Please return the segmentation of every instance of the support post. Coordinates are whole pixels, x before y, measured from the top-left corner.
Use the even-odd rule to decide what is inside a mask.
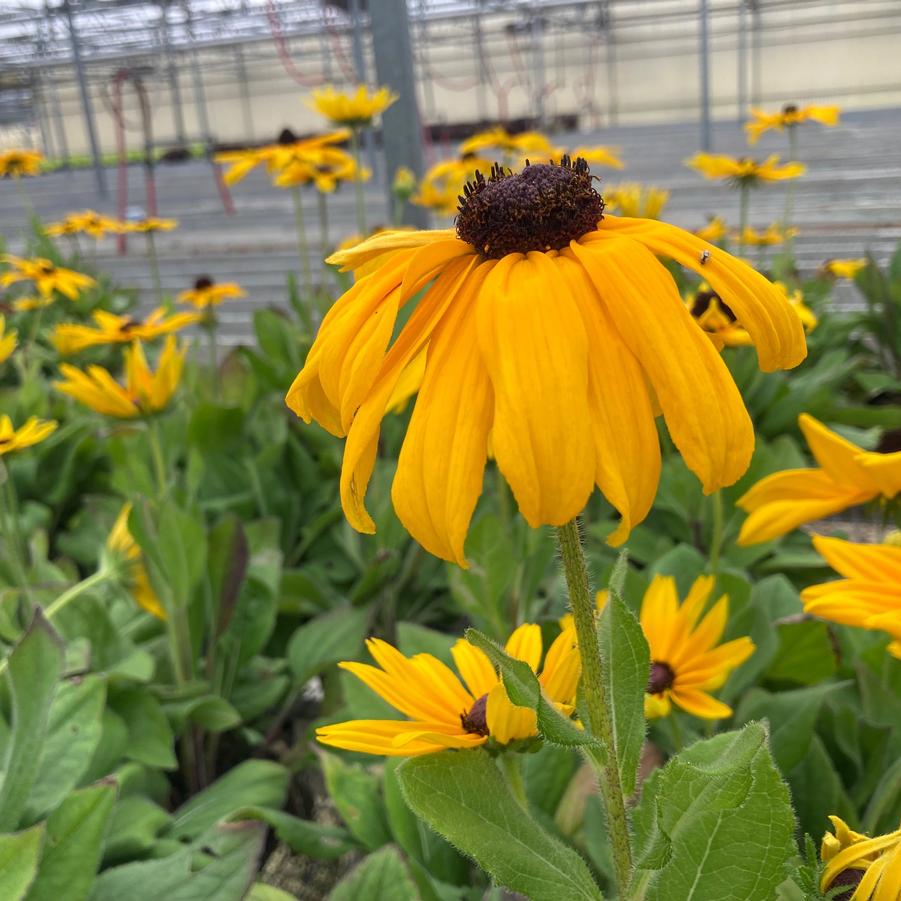
[[[699,64],[700,86],[700,114],[701,130],[700,141],[702,149],[706,152],[712,151],[710,83],[709,66],[709,17],[708,0],[699,0]]]
[[[360,0],[350,0],[349,6],[352,22],[352,43],[354,62],[359,84],[369,84],[363,44],[363,16]],[[374,180],[379,177],[373,131],[371,127],[365,129],[363,133],[363,142],[369,167],[372,171]],[[370,5],[370,22],[372,19],[372,9]]]
[[[160,11],[160,34],[163,52],[165,59],[177,142],[184,147],[187,143],[187,137],[177,65],[172,51],[170,31],[168,19],[168,5],[163,1]]]
[[[254,139],[254,126],[246,66],[242,45],[236,44],[234,48],[236,69],[237,70],[242,109],[243,126],[245,133],[245,141],[252,143]]]

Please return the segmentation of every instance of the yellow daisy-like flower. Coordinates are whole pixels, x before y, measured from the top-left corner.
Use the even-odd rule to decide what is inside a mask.
[[[91,316],[96,324],[95,328],[79,324],[63,323],[56,326],[51,341],[61,355],[70,355],[91,347],[130,342],[137,340],[147,341],[172,333],[199,322],[202,318],[202,314],[185,312],[169,313],[165,307],[159,307],[149,314],[143,322],[126,315],[117,315],[101,310],[94,311]]]
[[[778,223],[773,223],[764,230],[759,231],[750,226],[746,226],[742,232],[736,232],[732,238],[747,246],[771,246],[783,243],[786,239],[795,237],[799,233],[796,228],[783,229]]]
[[[873,838],[854,831],[838,816],[829,816],[835,834],[826,833],[823,837],[820,856],[825,865],[819,888],[823,893],[838,886],[848,886],[849,901],[901,901],[901,828],[891,833]]]
[[[45,421],[32,416],[17,431],[13,426],[11,418],[4,413],[0,418],[0,456],[32,446],[44,440],[57,429],[58,423],[53,420]]]
[[[624,165],[620,157],[621,152],[620,148],[598,145],[593,147],[581,146],[576,148],[569,152],[569,156],[574,159],[579,158],[585,159],[589,165],[599,165],[623,170]]]
[[[125,353],[125,386],[118,383],[106,368],[95,365],[90,366],[84,371],[65,363],[59,367],[64,380],[53,383],[56,389],[73,397],[81,403],[100,414],[122,419],[130,419],[151,414],[165,409],[177,389],[183,369],[186,347],[178,348],[174,335],[167,338],[155,373],[149,368],[142,345],[136,340]]]
[[[820,467],[787,470],[771,474],[758,482],[735,503],[749,514],[742,527],[738,541],[739,545],[746,546],[778,538],[805,523],[817,520],[880,497],[892,500],[901,490],[901,452],[889,453],[868,452],[841,437],[808,414],[802,414],[798,421],[809,448]]]
[[[49,299],[55,291],[75,301],[83,289],[97,284],[93,278],[82,273],[57,266],[49,260],[42,258],[24,259],[11,255],[3,255],[2,261],[12,266],[12,270],[0,275],[0,285],[5,287],[18,281],[31,281],[42,296]]]
[[[126,503],[120,512],[107,539],[106,546],[108,551],[123,562],[123,580],[127,589],[139,606],[149,613],[161,620],[166,620],[165,612],[158,597],[151,586],[141,550],[128,529],[128,520],[132,507],[132,503]]]
[[[466,183],[474,177],[476,172],[490,173],[491,163],[486,159],[472,155],[465,158],[443,160],[435,164],[426,172],[412,201],[415,204],[432,209],[444,216],[455,216]]]
[[[24,149],[12,149],[0,153],[0,177],[18,178],[25,176],[34,176],[39,174],[41,164],[44,158],[41,152]]]
[[[612,210],[623,216],[635,217],[651,219],[659,219],[670,195],[669,191],[652,186],[648,186],[636,183],[624,183],[612,187],[605,192],[605,204]]]
[[[92,210],[86,210],[81,212],[71,213],[60,222],[50,224],[44,229],[48,235],[56,237],[62,235],[84,233],[97,240],[103,239],[108,233],[119,233],[128,230],[128,224],[104,215]]]
[[[400,455],[392,490],[393,505],[405,527],[430,553],[465,565],[463,545],[482,484],[489,444],[527,522],[532,526],[565,524],[582,511],[596,483],[623,518],[610,542],[620,544],[646,515],[655,496],[661,463],[654,411],[661,408],[674,442],[708,493],[735,481],[747,468],[753,448],[753,427],[726,365],[685,308],[673,280],[657,256],[669,257],[703,275],[738,315],[754,341],[764,370],[795,366],[807,354],[802,325],[782,292],[749,266],[674,226],[648,220],[607,217],[585,162],[562,164],[529,166],[519,176],[496,171],[467,186],[454,231],[387,231],[329,259],[353,272],[391,253],[391,257],[347,291],[328,312],[302,369],[287,395],[288,406],[306,421],[315,420],[335,435],[347,437],[340,486],[344,514],[358,531],[375,531],[363,502],[375,460],[381,420],[404,371],[427,346],[426,371]],[[392,342],[400,308],[427,289]]]
[[[716,719],[731,716],[732,709],[709,694],[723,685],[731,672],[747,660],[755,650],[754,642],[746,636],[719,645],[728,621],[729,599],[725,594],[704,614],[716,580],[714,576],[702,576],[695,580],[684,602],[680,605],[674,577],[658,575],[654,577],[643,598],[639,620],[650,650],[651,667],[645,699],[645,713],[650,718],[669,715],[673,703],[690,714],[703,718]]]
[[[736,185],[754,186],[761,182],[782,181],[796,178],[806,173],[806,166],[798,162],[789,162],[779,165],[779,155],[772,155],[762,162],[747,158],[736,158],[725,155],[699,152],[684,162],[688,166],[696,170],[709,179],[725,179]]]
[[[751,120],[744,124],[744,128],[747,133],[749,144],[754,145],[763,133],[773,129],[781,131],[786,128],[813,121],[832,128],[838,124],[841,111],[838,106],[830,105],[813,105],[802,107],[792,104],[783,107],[782,111],[775,113],[767,113],[757,108],[751,108]]]
[[[386,87],[382,87],[371,93],[366,85],[359,84],[353,93],[343,93],[330,86],[313,92],[310,104],[314,109],[334,124],[356,127],[369,124],[373,118],[380,114],[397,100],[399,96]]]
[[[129,232],[144,233],[174,230],[179,224],[178,219],[153,217],[145,217],[147,218],[131,222],[125,223],[124,230]]]
[[[864,258],[858,258],[854,259],[835,259],[826,261],[823,265],[822,270],[825,274],[836,278],[853,279],[859,271],[866,267],[868,261]]]
[[[313,184],[321,193],[332,193],[340,181],[367,181],[371,176],[371,171],[364,167],[359,167],[352,156],[339,148],[325,147],[314,150],[283,152],[272,157],[268,163],[270,170],[274,173],[273,184],[278,187],[292,187],[298,185]]]
[[[535,711],[511,704],[502,682],[486,654],[462,638],[450,649],[462,682],[449,667],[430,654],[418,654],[408,658],[383,640],[369,639],[366,646],[378,667],[349,661],[338,665],[350,672],[409,719],[405,720],[356,720],[318,728],[317,739],[324,744],[348,750],[388,756],[416,756],[453,748],[475,748],[490,740],[502,745],[538,735]],[[563,631],[548,650],[539,679],[545,696],[564,714],[571,715],[581,670],[574,629]],[[539,625],[525,624],[514,631],[506,645],[507,653],[538,671],[542,655],[542,639]]]
[[[879,545],[857,544],[844,540],[822,536],[814,536],[813,542],[816,549],[843,579],[810,586],[802,590],[801,597],[806,612],[826,620],[846,625],[889,632],[893,639],[887,650],[901,660],[901,548],[887,544]]]
[[[4,363],[12,354],[17,345],[17,330],[6,330],[5,316],[0,315],[0,364]]]
[[[22,297],[14,299],[12,303],[13,309],[17,312],[30,312],[48,307],[54,303],[54,298],[52,295],[47,297]]]
[[[707,224],[694,232],[696,236],[711,243],[716,243],[726,236],[728,229],[724,220],[720,216],[709,217]]]
[[[481,153],[485,151],[498,151],[502,154],[513,156],[529,153],[545,154],[549,158],[554,152],[554,148],[546,136],[536,131],[526,131],[515,134],[511,134],[501,126],[496,127],[479,132],[464,141],[460,146],[461,155]]]
[[[201,310],[206,310],[213,306],[217,306],[226,300],[240,298],[246,296],[246,292],[237,284],[232,282],[216,283],[210,276],[204,276],[197,278],[192,289],[179,294],[178,301],[182,303],[188,303]]]

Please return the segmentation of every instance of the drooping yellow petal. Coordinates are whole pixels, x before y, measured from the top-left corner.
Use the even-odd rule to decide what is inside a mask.
[[[456,736],[440,732],[441,724],[412,721],[355,720],[317,728],[317,740],[323,744],[347,750],[386,756],[415,756],[440,751],[447,747],[446,739],[456,738],[461,747],[475,747],[485,742],[487,738],[477,735],[468,735],[461,732]],[[439,742],[434,738],[441,734],[445,741]],[[406,738],[401,744],[396,740]]]
[[[847,578],[891,582],[901,586],[901,548],[885,545],[859,544],[836,538],[818,535],[813,537],[813,545],[834,570]]]
[[[839,435],[808,414],[800,414],[798,423],[810,450],[820,467],[839,485],[846,489],[854,488],[863,491],[869,491],[874,495],[878,493],[878,486],[868,471],[859,463],[859,458],[863,453],[862,449]]]
[[[501,744],[506,744],[514,740],[527,738],[537,734],[537,718],[534,710],[513,705],[509,698],[501,681],[488,694],[486,713],[487,724],[491,737]]]
[[[512,633],[505,646],[506,652],[513,658],[526,662],[534,672],[537,672],[541,661],[542,649],[542,639],[540,625],[526,623],[521,625]]]
[[[459,639],[450,650],[456,667],[473,697],[477,699],[489,693],[498,681],[498,676],[492,664],[484,653],[464,639]]]
[[[581,673],[581,659],[578,652],[575,630],[572,626],[563,630],[554,641],[548,650],[540,678],[542,689],[551,700],[559,704],[570,704],[574,702]]]
[[[875,484],[882,496],[892,499],[901,491],[901,451],[890,453],[862,453],[854,459],[865,471],[867,475]]]

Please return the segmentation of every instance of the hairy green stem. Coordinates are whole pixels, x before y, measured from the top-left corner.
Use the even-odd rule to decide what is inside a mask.
[[[295,185],[291,188],[294,205],[296,232],[298,244],[298,251],[304,285],[308,298],[312,298],[312,278],[307,237],[303,211],[301,192],[299,186]]]
[[[710,497],[712,509],[712,527],[709,554],[710,573],[714,575],[718,573],[724,534],[724,516],[723,501],[721,491],[717,490]]]
[[[150,447],[152,460],[160,499],[166,494],[168,484],[168,479],[166,469],[165,458],[160,437],[157,423],[153,420],[147,420],[147,431]]]
[[[521,755],[514,753],[507,752],[500,756],[503,769],[512,792],[516,800],[524,810],[528,810],[528,804],[521,763]]]

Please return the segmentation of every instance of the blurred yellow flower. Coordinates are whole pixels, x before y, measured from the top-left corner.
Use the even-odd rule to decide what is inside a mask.
[[[840,886],[848,886],[847,891],[833,897],[844,898],[847,894],[850,901],[899,901],[901,897],[901,828],[891,833],[873,838],[854,831],[838,816],[829,816],[835,834],[825,833],[821,847],[821,859],[826,865],[821,876],[820,889],[823,893]]]
[[[41,152],[24,149],[11,149],[0,153],[0,177],[18,178],[24,176],[34,176],[39,174],[41,164],[44,158]]]
[[[412,203],[435,210],[442,215],[455,216],[466,182],[473,178],[476,172],[489,173],[491,169],[491,163],[482,157],[470,156],[464,159],[449,159],[438,162],[427,171],[420,183],[418,192],[412,198]]]
[[[125,385],[121,386],[105,368],[93,364],[84,371],[65,363],[59,366],[64,379],[53,384],[56,389],[69,395],[96,412],[116,418],[130,419],[160,411],[168,405],[179,383],[183,369],[186,347],[178,348],[175,337],[170,335],[167,339],[155,374],[149,367],[141,343],[135,341],[125,354]]]
[[[779,223],[773,223],[764,230],[759,231],[750,226],[746,226],[742,232],[736,232],[732,237],[741,244],[749,246],[771,246],[783,243],[786,239],[795,237],[799,231],[795,228],[783,229]]]
[[[792,469],[771,474],[758,482],[735,503],[749,514],[742,527],[738,541],[739,545],[746,546],[778,538],[805,523],[820,519],[879,497],[893,499],[901,490],[901,452],[885,454],[865,451],[832,431],[808,414],[801,414],[798,422],[819,468]]]
[[[774,129],[781,131],[787,128],[810,121],[815,121],[827,126],[832,127],[838,124],[841,110],[838,106],[830,105],[800,107],[790,104],[783,107],[782,111],[775,113],[767,113],[757,108],[751,108],[751,120],[744,124],[744,128],[747,133],[749,144],[754,145],[764,132]]]
[[[71,355],[90,347],[121,343],[129,343],[136,340],[152,340],[163,335],[175,332],[198,322],[202,319],[202,314],[183,312],[169,313],[165,307],[159,307],[150,313],[144,321],[136,320],[127,315],[117,315],[101,310],[94,311],[91,316],[96,324],[94,328],[80,324],[62,323],[56,326],[51,340],[59,353],[63,355]]]
[[[206,310],[211,307],[217,306],[226,300],[240,298],[246,296],[246,292],[237,284],[232,282],[216,283],[210,276],[203,276],[196,280],[193,288],[179,294],[178,301],[182,303],[188,303],[201,310]]]
[[[90,276],[57,266],[49,260],[42,258],[23,259],[12,255],[4,255],[1,260],[13,267],[11,271],[4,272],[0,277],[0,285],[5,286],[21,281],[31,281],[42,296],[49,299],[55,290],[72,300],[77,300],[81,290],[96,284],[95,280]]]
[[[659,219],[670,195],[669,191],[652,186],[644,185],[637,183],[625,183],[613,186],[606,190],[604,196],[607,207],[613,212],[625,217],[636,218]]]
[[[98,240],[103,238],[109,233],[118,233],[128,230],[128,224],[104,215],[92,210],[68,214],[61,222],[48,224],[45,228],[47,235],[55,236],[83,233]]]
[[[0,364],[4,363],[12,354],[17,345],[17,330],[6,330],[5,317],[0,313]]]
[[[139,220],[125,223],[123,231],[143,233],[174,230],[179,224],[178,220],[170,218],[149,217]]]
[[[623,170],[624,165],[620,157],[620,148],[599,145],[594,147],[581,146],[569,151],[568,155],[573,159],[580,158],[584,159],[591,165],[599,165]]]
[[[17,431],[13,426],[11,418],[3,413],[0,417],[0,456],[32,446],[44,440],[57,429],[58,423],[54,420],[45,421],[32,416]]]
[[[371,173],[366,167],[359,167],[352,156],[339,148],[324,147],[310,150],[283,152],[273,155],[268,162],[269,169],[273,174],[273,184],[278,187],[291,187],[300,185],[313,184],[321,193],[332,193],[340,181],[366,181],[371,177]]]
[[[724,220],[718,216],[709,217],[707,224],[694,232],[696,236],[711,243],[716,243],[726,236],[728,229]]]
[[[804,164],[797,162],[789,162],[779,165],[779,155],[772,155],[762,162],[747,158],[735,158],[725,155],[699,152],[684,162],[688,167],[693,168],[709,179],[726,179],[735,184],[742,184],[753,186],[760,182],[766,182],[793,179],[803,175],[806,171]]]
[[[486,654],[462,638],[450,650],[463,682],[447,666],[430,654],[417,654],[409,659],[383,640],[369,639],[366,646],[379,667],[349,661],[340,664],[410,720],[356,720],[317,728],[317,739],[323,744],[348,750],[387,756],[414,756],[438,752],[450,748],[474,748],[491,740],[501,745],[538,735],[535,711],[511,704],[501,680]],[[581,668],[574,630],[565,630],[549,647],[539,679],[546,697],[565,715],[572,715]],[[526,623],[515,630],[506,644],[508,655],[526,662],[536,674],[542,661],[542,639],[540,626]]]
[[[48,307],[54,303],[55,298],[51,295],[46,297],[21,297],[14,299],[12,303],[13,309],[17,312],[29,312]]]
[[[310,103],[313,108],[331,122],[335,124],[356,127],[369,124],[373,118],[381,113],[396,101],[399,96],[386,87],[382,87],[371,93],[366,85],[359,84],[353,93],[343,93],[330,86],[314,91]]]
[[[855,259],[834,259],[826,261],[822,268],[825,273],[836,278],[853,279],[859,271],[866,267],[868,261],[864,258],[857,258]]]
[[[476,133],[464,141],[460,146],[460,155],[475,154],[488,150],[495,150],[507,155],[516,156],[531,152],[550,155],[554,152],[554,148],[546,136],[536,131],[526,131],[515,134],[511,134],[501,126],[496,127]]]
[[[651,667],[645,698],[646,717],[653,718],[669,715],[672,703],[691,714],[702,718],[715,719],[731,716],[732,709],[709,694],[723,685],[731,672],[747,660],[754,653],[755,645],[749,637],[742,637],[719,645],[728,621],[729,599],[725,594],[704,614],[716,581],[715,576],[701,576],[695,580],[684,602],[680,605],[674,577],[657,575],[650,584],[642,601],[640,622],[650,650]]]
[[[392,184],[392,193],[397,197],[404,200],[412,196],[416,189],[417,185],[417,180],[414,172],[407,167],[401,166],[395,172]]]
[[[124,585],[139,606],[149,613],[161,620],[165,620],[166,616],[158,597],[151,586],[141,550],[129,530],[128,521],[132,507],[132,503],[126,503],[118,515],[106,542],[107,550],[115,557],[119,558],[122,571]]]
[[[840,624],[888,632],[894,638],[887,650],[901,660],[901,548],[886,544],[858,544],[836,538],[816,535],[813,539],[814,546],[832,568],[845,579],[813,585],[802,590],[801,597],[806,613]]]

